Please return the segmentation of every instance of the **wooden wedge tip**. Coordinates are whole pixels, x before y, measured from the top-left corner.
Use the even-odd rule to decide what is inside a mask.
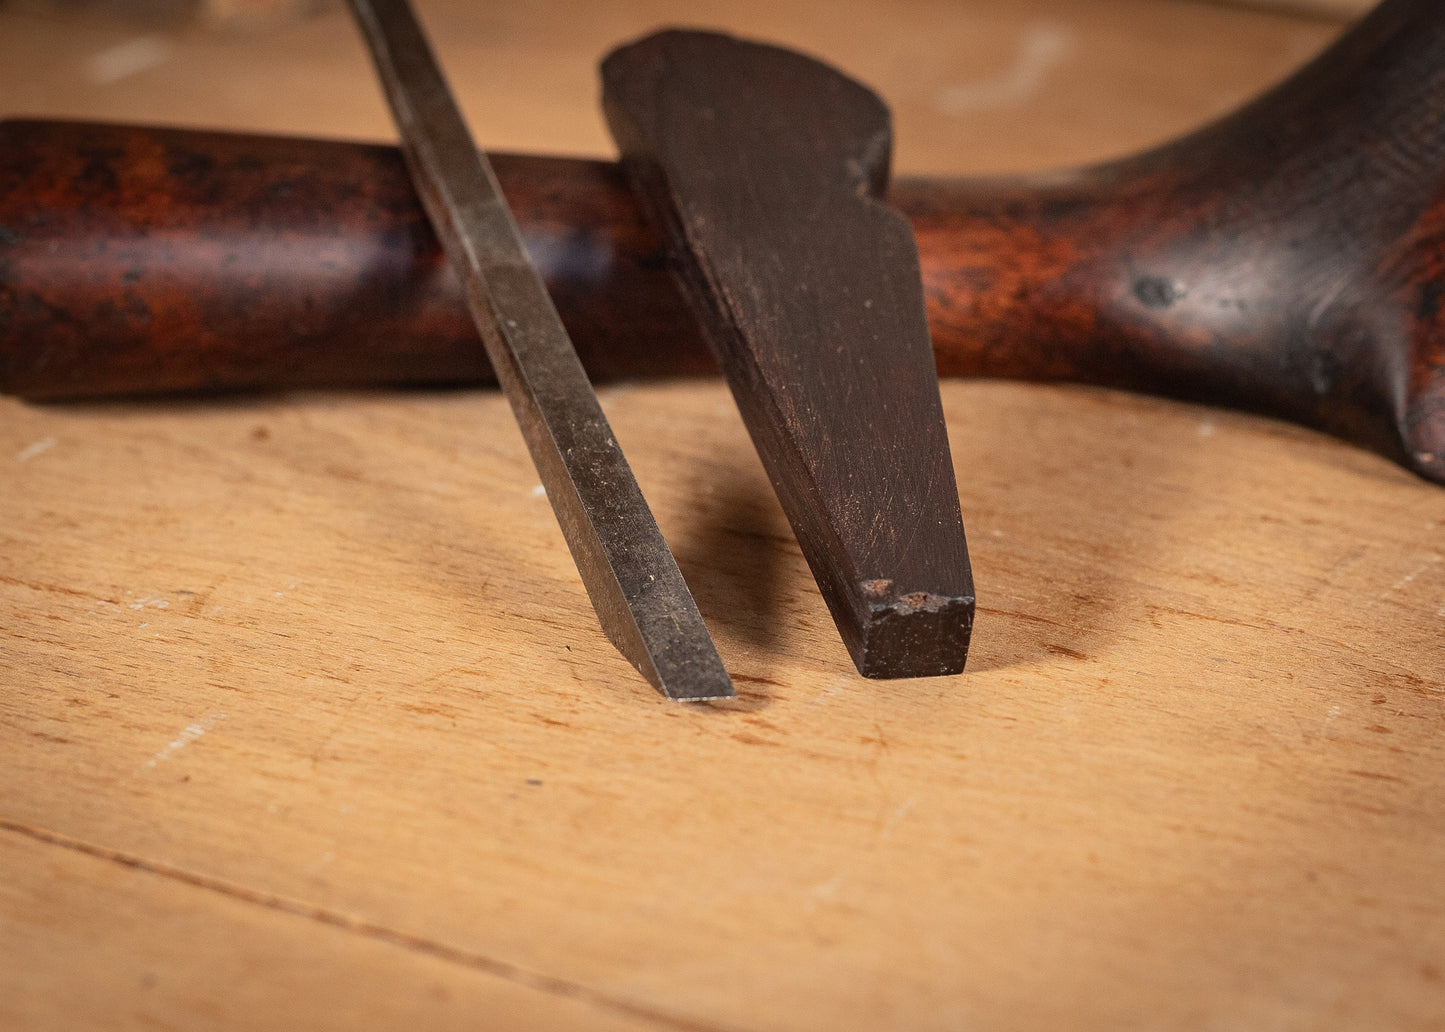
[[[972,592],[951,595],[924,591],[899,591],[892,581],[881,579],[862,582],[859,586],[867,608],[861,624],[862,636],[852,651],[856,667],[863,676],[875,679],[945,676],[963,672],[969,648],[975,610],[975,598]]]

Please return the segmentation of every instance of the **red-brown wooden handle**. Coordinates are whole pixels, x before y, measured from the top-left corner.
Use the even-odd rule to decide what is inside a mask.
[[[1386,0],[1325,53],[1281,85],[1226,119],[1171,144],[1133,158],[1045,179],[899,184],[892,197],[911,217],[921,253],[941,373],[1082,381],[1229,405],[1294,420],[1384,453],[1437,482],[1445,482],[1445,20],[1445,5],[1435,0]]]
[[[1140,157],[1045,179],[897,181],[889,199],[909,216],[917,237],[937,364],[942,375],[1075,380],[1235,406],[1302,422],[1381,452],[1445,483],[1445,7],[1432,0],[1388,0],[1296,76],[1229,118]],[[485,381],[489,371],[396,151],[365,145],[151,129],[12,121],[0,123],[0,390],[35,399],[212,389]],[[497,173],[582,357],[595,377],[687,375],[713,367],[616,167],[600,162],[496,155]]]
[[[0,121],[0,390],[38,401],[164,392],[336,386],[495,383],[465,305],[396,149],[372,145],[113,125]],[[655,237],[642,223],[618,169],[607,162],[494,155],[493,164],[585,364],[595,377],[707,374],[715,368],[666,272]]]

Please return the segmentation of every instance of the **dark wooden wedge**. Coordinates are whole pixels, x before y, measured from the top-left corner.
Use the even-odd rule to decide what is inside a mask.
[[[641,206],[664,240],[675,270],[722,368],[768,473],[859,671],[874,678],[954,674],[964,666],[974,610],[973,586],[928,329],[916,248],[907,220],[880,200],[887,182],[891,137],[888,111],[876,94],[827,67],[795,53],[712,33],[666,31],[619,50],[603,62],[604,108]]]

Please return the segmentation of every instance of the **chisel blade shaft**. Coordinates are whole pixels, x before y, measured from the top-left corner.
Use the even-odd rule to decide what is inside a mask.
[[[430,219],[457,274],[490,359],[514,413],[605,633],[626,658],[667,697],[683,701],[727,697],[735,693],[694,601],[619,446],[542,281],[528,260],[521,237],[488,162],[475,146],[428,43],[406,0],[349,0],[370,49],[399,130],[410,170]]]

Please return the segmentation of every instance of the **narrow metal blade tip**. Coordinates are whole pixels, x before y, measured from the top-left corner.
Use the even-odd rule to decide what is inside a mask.
[[[664,687],[663,694],[670,700],[680,702],[701,702],[736,698],[736,692],[729,679],[723,685],[715,687],[708,687],[692,685],[683,687],[680,691],[671,691]]]
[[[677,702],[694,702],[736,698],[736,692],[732,682],[714,648],[710,638],[706,637],[692,643],[687,656],[675,658],[673,662],[668,662],[669,657],[648,656],[654,663],[638,664],[638,669],[664,697]]]

